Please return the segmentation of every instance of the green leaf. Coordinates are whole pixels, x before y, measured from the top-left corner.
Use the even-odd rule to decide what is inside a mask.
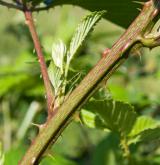
[[[48,72],[50,80],[54,88],[55,96],[60,96],[62,93],[62,89],[64,89],[66,84],[62,82],[64,82],[66,78],[64,75],[65,73],[65,61],[66,49],[66,45],[61,41],[57,42],[59,43],[53,44],[52,49],[52,56],[53,62],[52,60],[48,68]]]
[[[54,0],[52,4],[53,6],[67,4],[79,6],[88,10],[93,11],[106,10],[108,14],[104,15],[104,17],[112,22],[117,24],[123,27],[128,27],[133,20],[138,14],[140,12],[136,9],[139,8],[141,8],[142,5],[140,5],[130,0],[113,0],[109,1],[103,0],[96,1],[98,0]],[[145,0],[143,0],[136,0],[141,2]]]
[[[92,159],[93,165],[123,165],[124,163],[118,158],[118,154],[120,150],[119,145],[119,140],[117,134],[111,133],[110,133],[102,139],[97,145],[94,150],[93,153]]]
[[[135,122],[131,131],[128,136],[129,138],[128,142],[129,144],[134,143],[136,143],[140,141],[145,141],[153,139],[160,138],[159,128],[160,126],[160,122],[151,118],[152,117],[145,116],[141,116],[137,118],[136,122]]]
[[[136,122],[135,122],[133,127],[130,133],[129,134],[130,138],[131,137],[135,136],[144,131],[148,129],[152,129],[158,127],[156,126],[160,125],[160,122],[155,120],[150,117],[146,116],[141,116],[137,118]]]
[[[28,64],[26,64],[26,62],[32,60],[32,58],[30,54],[28,53],[23,53],[15,59],[14,63],[7,65],[1,66],[0,73],[0,96],[4,95],[8,92],[13,89],[13,90],[16,89],[16,90],[21,87],[22,89],[24,86],[24,82],[26,85],[29,78],[30,80],[32,73],[34,76],[34,72],[33,68],[31,73],[30,69],[30,65]]]
[[[93,29],[93,28],[95,25],[100,19],[105,12],[106,11],[101,11],[97,12],[94,12],[87,16],[79,25],[71,41],[69,49],[67,55],[67,63],[71,63],[70,62],[73,58],[76,53],[82,44],[83,42]]]
[[[79,25],[71,41],[69,49],[67,53],[67,63],[65,64],[66,47],[64,43],[61,41],[58,43],[53,45],[52,52],[52,56],[53,62],[51,62],[49,67],[48,69],[49,77],[53,86],[55,91],[55,95],[58,96],[58,91],[60,91],[63,87],[63,91],[65,94],[65,90],[67,83],[67,79],[70,63],[76,53],[82,44],[95,25],[100,19],[104,13],[104,11],[99,11],[101,12],[94,12],[87,16]]]
[[[66,48],[65,44],[61,41],[57,42],[59,43],[53,44],[52,51],[52,58],[54,62],[55,66],[58,66],[56,67],[60,68],[62,75],[64,71],[64,58],[66,54]]]
[[[17,165],[20,160],[25,153],[26,149],[21,143],[18,147],[12,148],[8,151],[5,153],[5,161],[4,165]]]
[[[84,124],[89,127],[92,128],[99,128],[104,130],[106,129],[106,125],[105,124],[98,115],[88,110],[82,109],[80,115],[81,120],[83,123]]]
[[[50,80],[54,88],[55,96],[57,96],[59,89],[61,86],[63,82],[62,78],[62,74],[61,73],[60,68],[59,68],[56,66],[55,65],[53,62],[51,62],[48,68],[48,72]]]
[[[156,140],[160,140],[160,127],[155,127],[157,128],[150,128],[143,131],[138,134],[134,137],[129,137],[128,142],[129,146],[131,144],[134,144],[138,142],[144,142]]]
[[[0,75],[0,96],[1,96],[7,93],[8,91],[9,93],[9,90],[17,87],[22,83],[27,82],[28,78],[28,76],[24,74],[23,76],[23,74],[19,74],[19,76],[17,73],[16,77],[13,73],[13,75],[9,74],[11,75],[3,76],[1,77]]]
[[[95,100],[91,100],[85,107],[85,109],[94,113],[99,117],[99,119],[106,127],[107,128],[113,131],[118,132],[124,135],[126,135],[130,132],[135,121],[137,116],[133,108],[130,104],[112,100],[103,100],[99,101]],[[97,119],[95,118],[91,117],[94,119]],[[87,120],[86,117],[85,119]]]
[[[139,137],[139,141],[147,141],[160,140],[160,127],[157,127],[157,128],[145,130],[146,131],[141,132],[139,136],[137,137]]]

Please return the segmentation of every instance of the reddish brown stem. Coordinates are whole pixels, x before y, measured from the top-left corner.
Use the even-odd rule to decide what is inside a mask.
[[[38,60],[40,64],[41,71],[43,79],[46,92],[47,101],[48,109],[48,113],[49,115],[52,114],[52,104],[54,100],[54,96],[53,92],[49,78],[47,70],[47,68],[43,54],[41,46],[37,33],[35,29],[34,21],[33,20],[32,13],[29,11],[28,10],[24,11],[24,12],[26,20],[26,24],[27,24],[31,34],[34,44],[35,49],[38,56]]]

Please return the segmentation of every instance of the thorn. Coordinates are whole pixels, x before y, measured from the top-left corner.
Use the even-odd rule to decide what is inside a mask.
[[[36,126],[39,130],[39,131],[43,128],[45,124],[39,124],[31,123],[32,126]]]
[[[39,128],[39,124],[31,123],[32,126],[35,126]]]
[[[102,59],[104,57],[105,58],[110,51],[110,50],[111,49],[107,48],[103,51],[102,55]]]
[[[136,1],[132,1],[132,2],[137,4],[144,5],[146,3],[144,2]]]
[[[47,149],[43,155],[43,157],[49,157],[53,159],[55,159],[55,157],[53,151],[52,151],[49,149]]]
[[[158,14],[159,10],[157,9],[155,9],[154,13],[153,11],[153,16],[156,16]]]
[[[53,156],[53,153],[48,153],[47,156],[52,158],[52,159],[56,160],[55,156]]]
[[[143,10],[141,8],[137,8],[137,10],[141,12]]]
[[[36,157],[33,157],[31,163],[34,164],[36,160]]]

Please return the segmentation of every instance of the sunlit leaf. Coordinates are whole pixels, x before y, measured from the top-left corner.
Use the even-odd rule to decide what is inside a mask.
[[[106,125],[105,124],[98,115],[88,110],[83,109],[82,108],[81,113],[80,117],[81,115],[81,120],[83,123],[84,124],[89,127],[92,128],[99,128],[104,130],[106,129]]]
[[[53,62],[51,62],[48,69],[48,72],[50,80],[54,88],[55,95],[57,96],[58,92],[59,89],[62,84],[63,80],[62,79],[62,75],[60,70],[61,69],[56,66],[55,65]]]
[[[154,128],[149,128],[141,132],[135,136],[133,137],[129,137],[128,142],[129,146],[131,144],[134,144],[138,142],[144,142],[156,140],[160,140],[160,127],[156,127]]]
[[[103,101],[91,100],[85,107],[85,109],[90,111],[94,113],[98,116],[100,121],[106,125],[106,129],[107,128],[113,131],[114,131],[127,135],[131,130],[134,123],[136,119],[137,115],[134,111],[133,107],[130,104],[112,100],[101,100]],[[96,118],[91,117],[94,119]]]
[[[74,56],[82,44],[83,42],[93,29],[93,28],[95,25],[100,19],[105,12],[106,11],[101,11],[99,12],[94,12],[87,16],[79,25],[71,41],[69,49],[67,56],[67,59],[68,63],[72,60]]]
[[[61,41],[57,42],[59,43],[53,44],[52,49],[52,58],[54,62],[55,65],[59,68],[60,68],[62,75],[64,71],[64,58],[66,54],[66,48],[65,44]]]
[[[135,122],[131,131],[128,136],[129,138],[129,144],[134,143],[136,143],[140,141],[147,141],[145,140],[160,138],[160,134],[159,132],[160,126],[160,122],[157,120],[152,119],[151,117],[145,116],[141,116],[137,118],[136,122]]]
[[[145,116],[141,116],[137,118],[136,122],[135,122],[133,127],[130,133],[129,132],[129,136],[134,136],[138,134],[143,131],[148,130],[146,129],[151,129],[156,128],[159,124],[160,126],[160,122],[151,118],[152,117]]]

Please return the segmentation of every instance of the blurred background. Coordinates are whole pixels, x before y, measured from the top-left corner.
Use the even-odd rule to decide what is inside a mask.
[[[36,124],[44,123],[47,115],[46,111],[45,94],[39,66],[31,38],[25,23],[23,13],[11,10],[1,7],[0,12],[0,18],[1,22],[0,27],[0,140],[1,146],[0,152],[1,162],[5,154],[5,165],[16,165],[29,146],[32,140],[36,135],[38,130]],[[151,50],[145,49],[132,53],[131,57],[118,70],[111,78],[108,82],[107,87],[110,94],[114,99],[125,101],[131,103],[135,108],[138,114],[145,114],[153,117],[159,120],[160,114],[160,87],[160,48]],[[57,165],[122,165],[126,163],[122,156],[117,137],[112,133],[94,129],[90,129],[75,121],[71,123],[51,150],[46,153],[46,156],[41,163],[43,165],[48,165],[52,164]],[[47,63],[51,56],[52,44],[61,38],[67,44],[68,44],[77,25],[80,21],[88,12],[88,11],[72,6],[67,6],[63,7],[57,7],[48,12],[42,12],[34,14],[37,29],[42,45]],[[82,78],[92,68],[101,57],[101,53],[107,48],[111,47],[124,31],[124,29],[106,20],[102,20],[96,27],[92,34],[81,49],[78,55],[73,61],[72,66],[76,71],[82,73]],[[160,156],[159,139],[150,143],[139,143],[131,148],[136,160],[136,164],[156,165],[160,164]]]

